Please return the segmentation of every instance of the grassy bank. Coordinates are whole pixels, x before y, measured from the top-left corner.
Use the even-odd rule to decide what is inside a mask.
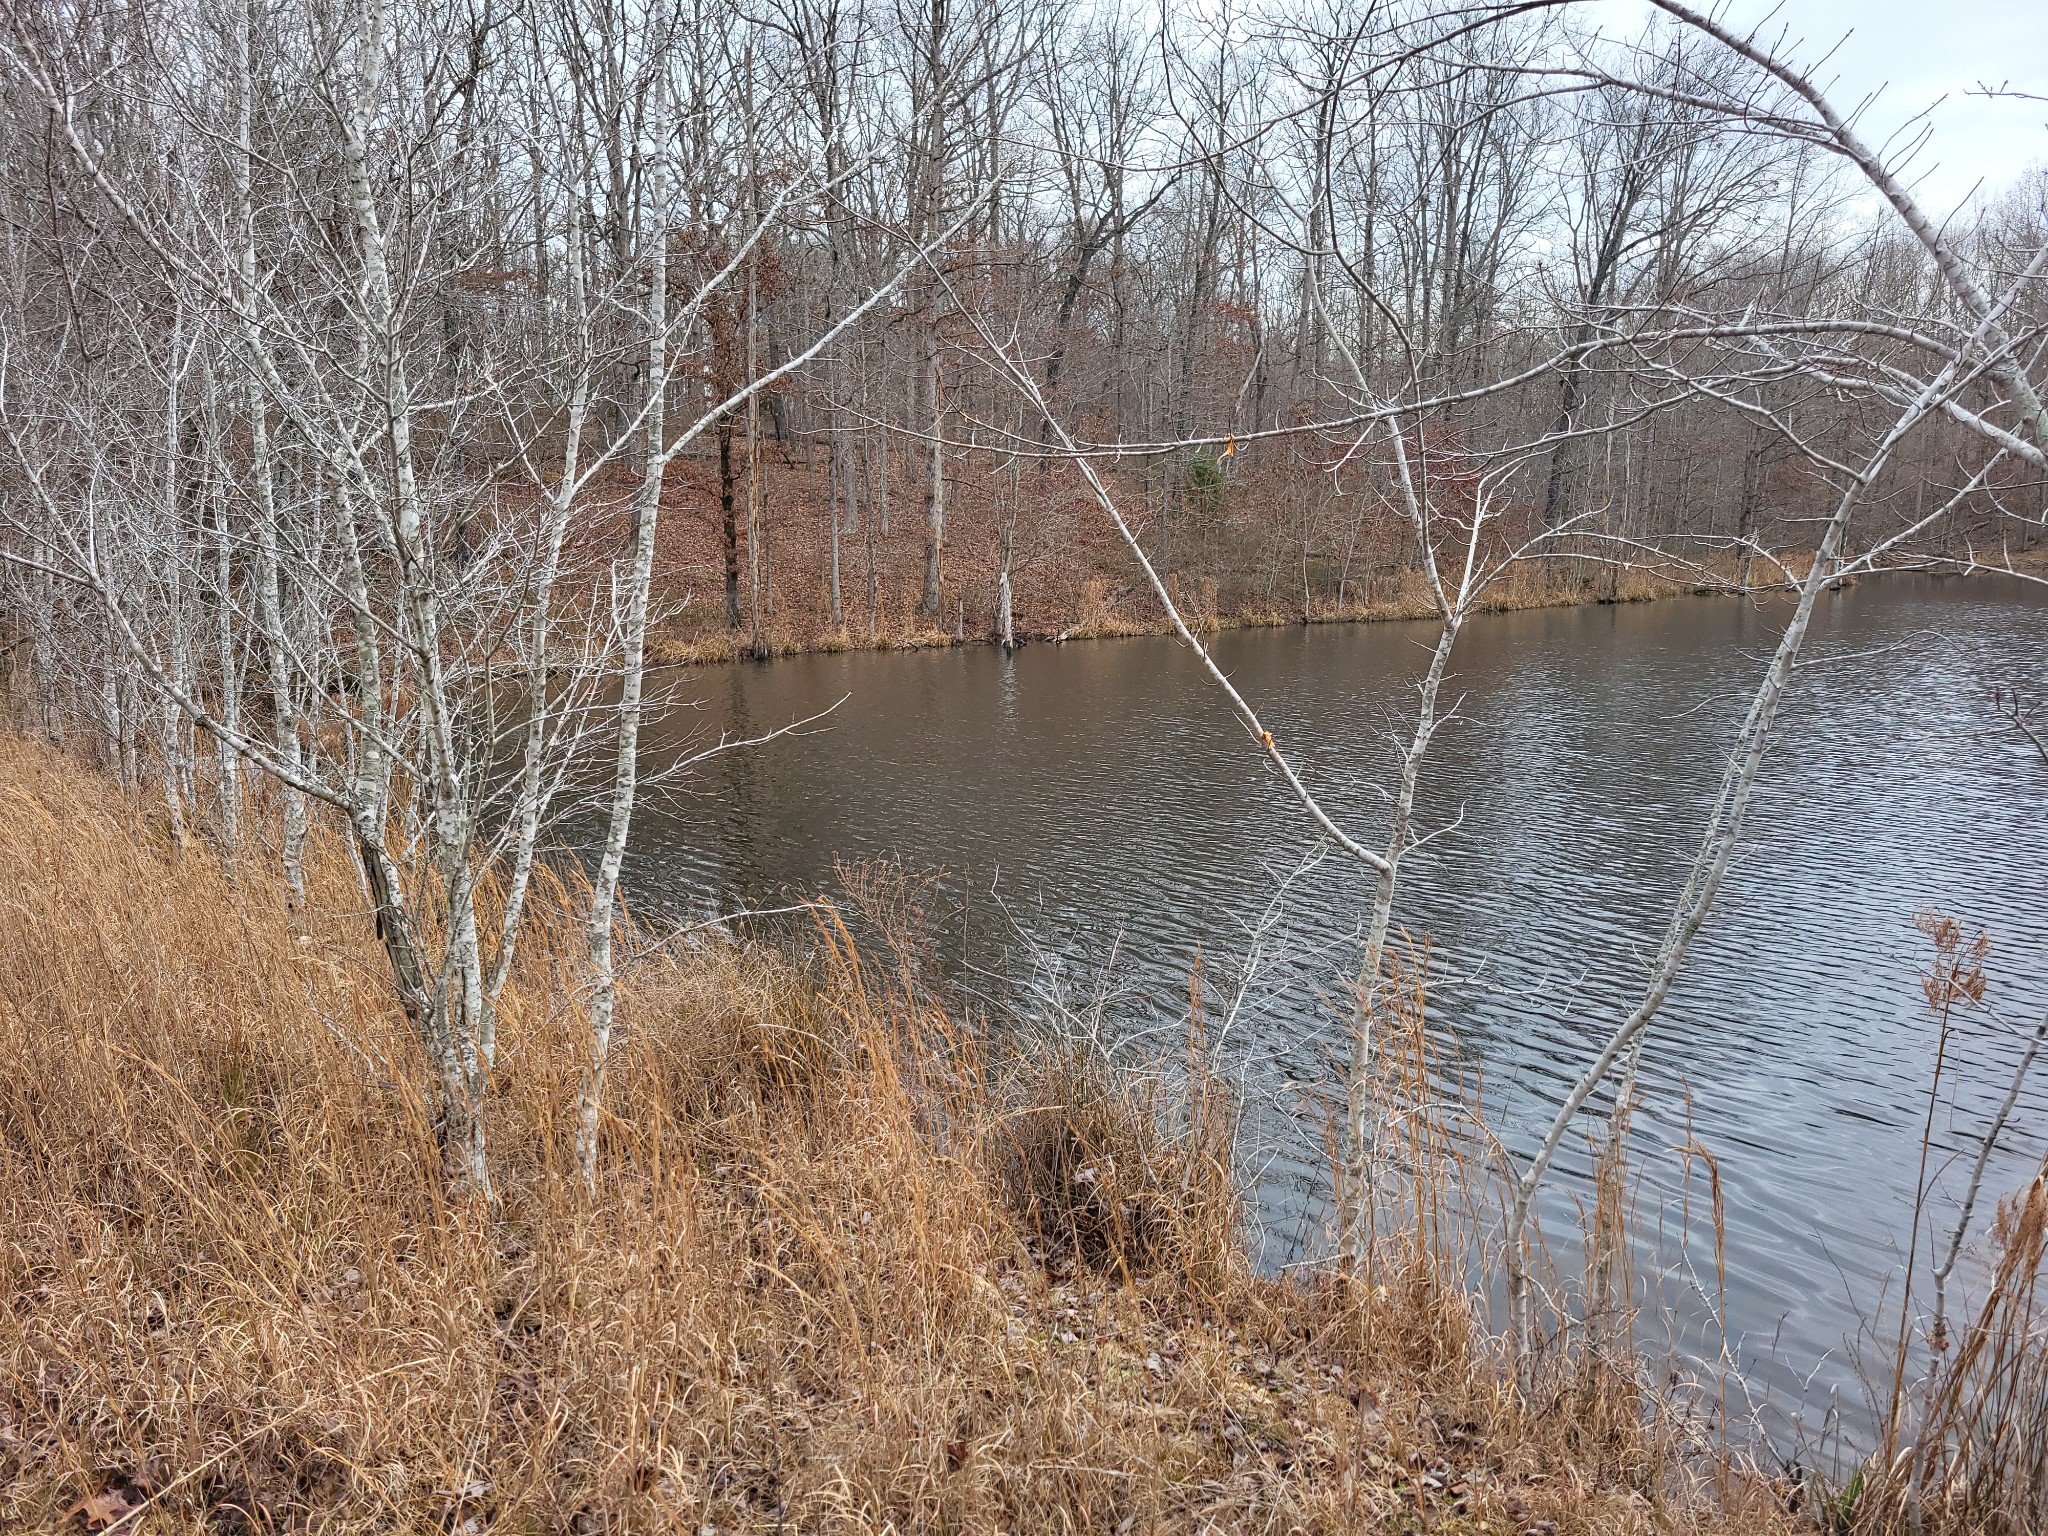
[[[880,877],[860,887],[848,926],[826,913],[805,956],[733,946],[644,948],[630,970],[599,1193],[584,1200],[569,1177],[575,1030],[573,901],[554,889],[508,995],[490,1116],[502,1201],[494,1211],[446,1198],[410,1032],[389,1007],[379,954],[345,862],[316,858],[308,909],[293,916],[267,866],[170,846],[148,814],[50,750],[0,735],[0,1359],[0,1529],[128,1531],[1347,1531],[1564,1533],[1791,1529],[1768,1488],[1675,1436],[1624,1383],[1565,1370],[1532,1407],[1518,1401],[1440,1264],[1416,1250],[1367,1289],[1257,1275],[1246,1261],[1229,1151],[1231,1107],[1196,1067],[1188,1090],[1145,1089],[1061,1047],[1003,1047],[921,983],[905,896]]]
[[[673,618],[650,634],[649,657],[660,666],[686,666],[819,653],[940,649],[962,644],[995,644],[985,617],[971,614],[957,632],[914,612],[891,614],[870,633],[864,624],[832,626],[821,614],[784,605],[763,627],[760,658],[751,656],[751,631],[726,627],[693,610]],[[1577,568],[1577,562],[1557,562],[1565,571],[1536,563],[1517,569],[1488,589],[1479,611],[1498,613],[1656,601],[1673,597],[1714,595],[1758,601],[1804,571],[1807,557],[1787,556],[1784,565],[1758,563],[1748,593],[1738,579],[1739,560],[1717,554],[1661,570]],[[1220,610],[1214,582],[1191,583],[1176,597],[1193,626],[1204,632],[1317,625],[1433,620],[1437,613],[1421,572],[1403,569],[1366,582],[1369,596],[1346,604],[1311,603],[1305,612],[1252,603]],[[1175,631],[1150,594],[1097,577],[1081,581],[1074,599],[1055,610],[1043,607],[1016,625],[1020,643],[1170,635]],[[2048,578],[2048,547],[2011,556],[2010,571],[2031,580]],[[1917,567],[1937,575],[1997,577],[1997,562],[1972,571],[1960,561],[1929,560]]]
[[[1716,557],[1711,563],[1662,573],[1638,569],[1558,572],[1538,563],[1513,571],[1490,587],[1480,609],[1493,612],[1637,602],[1714,592],[1740,595],[1735,560]],[[1192,625],[1208,632],[1314,624],[1396,622],[1435,618],[1436,610],[1422,572],[1402,569],[1361,583],[1366,595],[1340,605],[1325,600],[1287,610],[1254,601],[1221,608],[1215,581],[1189,583],[1175,598]],[[765,657],[861,650],[917,650],[996,642],[987,615],[967,615],[959,627],[912,612],[887,615],[870,632],[864,622],[831,625],[824,615],[785,601],[763,625],[760,648]],[[1020,615],[1016,627],[1019,640],[1041,642],[1171,634],[1173,628],[1151,594],[1097,576],[1080,581],[1071,597],[1056,606],[1044,601]],[[750,628],[730,628],[698,609],[685,609],[651,634],[648,654],[659,664],[671,666],[728,662],[749,657],[754,640]]]

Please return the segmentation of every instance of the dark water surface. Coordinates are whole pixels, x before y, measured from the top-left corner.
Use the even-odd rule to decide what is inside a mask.
[[[1936,1035],[1918,984],[1929,951],[1914,914],[1935,907],[1988,930],[1993,944],[1987,1005],[1959,1018],[1961,1074],[1936,1113],[1936,1167],[1959,1184],[2020,1046],[2048,1005],[2048,766],[1989,709],[1993,684],[2048,687],[2048,604],[2039,588],[1898,578],[1826,598],[1757,794],[1743,851],[1644,1056],[1638,1219],[1682,1292],[1683,1159],[1672,1149],[1694,1138],[1717,1158],[1727,1208],[1728,1332],[1747,1381],[1780,1420],[1804,1398],[1810,1424],[1838,1394],[1853,1422],[1861,1390],[1848,1340],[1882,1299],[1905,1242]],[[1034,978],[1084,993],[1113,956],[1118,1028],[1170,1032],[1186,1014],[1188,961],[1199,946],[1212,983],[1229,993],[1264,913],[1263,961],[1228,1041],[1253,1101],[1251,1136],[1266,1148],[1259,1202],[1271,1262],[1314,1248],[1324,1216],[1319,1129],[1288,1124],[1293,1085],[1327,1085],[1339,1027],[1317,994],[1342,987],[1369,894],[1365,873],[1332,856],[1275,895],[1315,838],[1185,650],[1165,639],[1030,647],[1009,661],[990,648],[813,657],[685,674],[679,710],[653,733],[655,762],[727,733],[755,735],[846,700],[810,733],[711,759],[641,816],[626,880],[642,909],[713,910],[831,888],[835,860],[893,854],[912,869],[944,869],[954,902],[938,937],[969,978]],[[1519,1149],[1637,993],[1717,783],[1722,752],[1777,634],[1782,611],[1704,598],[1486,617],[1462,637],[1447,695],[1461,702],[1425,769],[1421,824],[1438,835],[1408,867],[1399,920],[1431,942],[1435,1013],[1483,1070],[1488,1120]],[[1341,820],[1380,837],[1394,750],[1434,629],[1379,624],[1230,633],[1216,653]],[[2040,1161],[2048,1133],[2048,1070],[2032,1085],[1994,1166],[1993,1190],[2011,1189]],[[1702,1296],[1716,1293],[1703,1179],[1694,1163],[1689,1352],[1702,1353]],[[1584,1170],[1565,1168],[1549,1217],[1553,1240],[1570,1253]]]

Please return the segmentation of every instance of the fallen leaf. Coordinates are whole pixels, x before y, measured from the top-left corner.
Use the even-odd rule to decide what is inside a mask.
[[[103,1532],[125,1521],[142,1507],[131,1503],[119,1488],[109,1488],[87,1496],[66,1512],[65,1519],[67,1523],[73,1518],[82,1517],[86,1531]]]

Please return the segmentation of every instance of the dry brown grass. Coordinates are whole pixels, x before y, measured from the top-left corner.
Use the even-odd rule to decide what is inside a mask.
[[[348,868],[330,851],[317,861],[309,914],[293,919],[267,870],[170,848],[139,809],[50,750],[0,735],[0,1529],[160,1531],[1538,1531],[1769,1531],[1783,1521],[1754,1483],[1709,1498],[1710,1479],[1626,1421],[1589,1433],[1567,1404],[1532,1414],[1501,1389],[1490,1351],[1434,1287],[1391,1287],[1372,1300],[1336,1283],[1262,1279],[1243,1260],[1227,1152],[1228,1108],[1196,1067],[1192,1091],[1137,1093],[1082,1059],[1046,1058],[964,1024],[922,989],[902,948],[858,946],[828,913],[808,959],[734,947],[647,949],[630,973],[598,1198],[579,1200],[569,1168],[575,926],[557,888],[512,988],[489,1113],[502,1202],[494,1212],[445,1200],[413,1047],[392,1011]]]
[[[2025,1186],[1999,1202],[1991,1223],[1988,1276],[1975,1300],[1952,1312],[1947,1291],[1986,1164],[1980,1153],[1947,1253],[1936,1268],[1930,1243],[1931,1314],[1911,1289],[1919,1267],[1912,1262],[1898,1301],[1899,1331],[1890,1348],[1888,1408],[1880,1422],[1879,1447],[1844,1488],[1827,1494],[1824,1506],[1836,1527],[1879,1536],[2034,1536],[2048,1525],[2048,1284],[2048,1160]],[[1922,1165],[1908,1255],[1918,1261],[1920,1231],[1932,1229],[1935,1212],[1925,1172],[1955,1011],[1983,1004],[1990,939],[1981,929],[1972,941],[1955,918],[1927,911],[1915,923],[1934,945],[1934,962],[1922,975],[1923,996],[1940,1033],[1922,1144]],[[2043,1035],[2037,1032],[2015,1065],[2002,1106],[1986,1133],[1986,1154],[2017,1104]]]
[[[1887,1443],[1896,1447],[1890,1459],[1876,1458],[1828,1506],[1837,1527],[1859,1532],[1921,1536],[2034,1536],[2048,1526],[2048,1318],[2044,1318],[2044,1263],[2048,1263],[2048,1166],[2028,1184],[1999,1204],[1992,1232],[1993,1267],[1984,1294],[1936,1363],[1921,1403],[1906,1402],[1887,1429]]]

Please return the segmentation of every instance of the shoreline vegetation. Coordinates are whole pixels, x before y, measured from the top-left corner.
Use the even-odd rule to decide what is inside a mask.
[[[271,861],[177,844],[154,812],[56,749],[0,734],[0,1190],[0,1524],[12,1529],[110,1531],[1409,1531],[1529,1533],[1793,1531],[1803,1490],[1751,1470],[1681,1399],[1652,1397],[1635,1367],[1583,1346],[1557,1350],[1532,1394],[1518,1393],[1462,1282],[1454,1237],[1434,1219],[1391,1225],[1370,1277],[1259,1274],[1250,1263],[1231,1150],[1235,1112],[1199,1054],[1158,1078],[1113,1071],[1075,1046],[993,1030],[923,978],[914,886],[886,870],[854,871],[803,953],[729,941],[628,945],[599,1187],[584,1195],[571,1153],[581,932],[575,883],[536,882],[532,934],[506,993],[489,1113],[495,1199],[453,1197],[441,1177],[416,1030],[397,1013],[345,850],[316,837],[296,912]],[[1420,1144],[1415,1168],[1458,1176]]]
[[[828,622],[822,614],[785,608],[781,617],[764,626],[758,655],[748,629],[670,622],[649,632],[648,665],[675,668],[859,651],[916,651],[1000,643],[1000,636],[984,625],[963,623],[951,630],[906,614],[872,632]],[[1663,570],[1606,566],[1560,575],[1532,566],[1491,588],[1474,610],[1485,614],[1641,603],[1691,595],[1755,599],[1790,590],[1811,556],[1774,559],[1775,581],[1760,570],[1745,585],[1734,556],[1672,562]],[[1208,601],[1183,607],[1184,616],[1201,633],[1346,624],[1429,622],[1439,618],[1421,572],[1401,569],[1373,581],[1374,597],[1340,607],[1331,601],[1293,613],[1255,602],[1217,612],[1213,581],[1206,584]],[[1171,636],[1174,626],[1155,605],[1128,587],[1114,590],[1105,578],[1083,581],[1078,599],[1063,610],[1050,609],[1033,624],[1018,623],[1014,648],[1094,640]],[[1954,577],[2004,574],[1998,568],[1933,557],[1901,567],[1906,571]],[[2013,560],[2013,571],[2035,578],[2048,571],[2048,545]]]
[[[1000,643],[999,636],[980,627],[949,629],[912,620],[868,634],[842,625],[834,628],[815,615],[795,622],[783,618],[763,629],[761,655],[751,654],[751,633],[741,629],[667,627],[649,633],[649,665],[678,667],[859,651],[911,651]],[[1499,613],[1540,609],[1637,603],[1681,596],[1752,596],[1771,589],[1760,584],[1747,591],[1733,579],[1733,560],[1727,573],[1704,570],[1684,576],[1633,570],[1560,582],[1539,578],[1503,583],[1476,610]],[[1217,613],[1212,602],[1186,615],[1202,633],[1324,625],[1430,621],[1438,617],[1420,572],[1403,570],[1380,581],[1382,594],[1367,602],[1311,607],[1306,615],[1253,605]],[[1131,593],[1120,606],[1101,580],[1087,581],[1069,624],[1017,628],[1017,646],[1173,635],[1172,622]]]

